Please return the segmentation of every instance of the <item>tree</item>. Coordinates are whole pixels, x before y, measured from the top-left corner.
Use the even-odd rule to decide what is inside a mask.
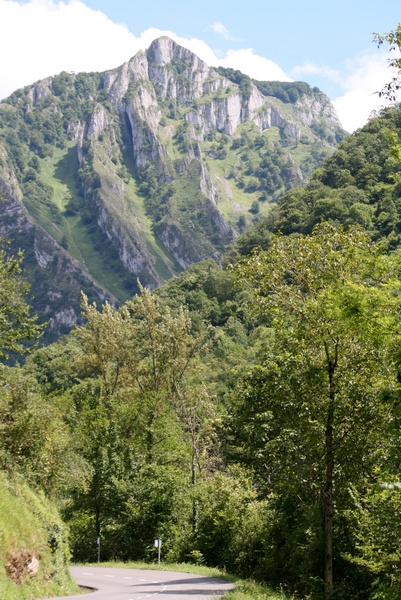
[[[49,496],[58,497],[75,489],[84,488],[87,474],[84,462],[78,455],[65,419],[71,407],[65,397],[46,396],[43,389],[27,370],[18,366],[10,367],[2,365],[0,369],[0,469],[7,471],[11,474],[22,474],[29,484],[40,488]]]
[[[256,200],[255,199],[252,203],[251,207],[249,210],[249,212],[251,212],[254,214],[258,214],[260,211],[260,206],[258,201]]]
[[[124,383],[124,378],[129,364],[136,364],[138,350],[134,341],[135,332],[126,306],[117,310],[106,301],[99,312],[95,303],[89,304],[87,296],[83,293],[81,306],[83,316],[86,322],[85,326],[75,329],[75,335],[78,339],[83,350],[79,360],[83,368],[87,370],[87,374],[95,377],[99,376],[102,383],[102,392],[104,396],[109,398],[115,394]]]
[[[252,437],[257,440],[254,430],[258,426],[264,445],[264,461],[274,488],[275,477],[285,487],[296,481],[317,490],[324,512],[324,578],[325,596],[328,600],[333,594],[333,543],[335,498],[339,504],[350,483],[358,483],[373,469],[380,457],[380,432],[384,422],[390,418],[391,406],[381,399],[382,389],[397,385],[394,345],[398,341],[397,319],[400,309],[400,289],[396,260],[384,255],[381,248],[369,242],[368,236],[360,229],[343,230],[322,223],[313,230],[312,235],[289,238],[273,236],[267,251],[258,250],[238,264],[236,270],[241,279],[247,279],[255,290],[257,307],[271,322],[274,338],[259,384],[261,395],[255,399],[262,404],[242,409],[254,415],[246,421]],[[248,395],[244,395],[243,405],[256,394],[248,389]]]
[[[203,335],[194,336],[188,312],[181,307],[174,313],[146,289],[141,288],[141,293],[117,310],[106,302],[100,311],[83,296],[82,306],[87,325],[77,328],[74,335],[82,347],[77,362],[83,380],[70,390],[76,410],[71,420],[71,427],[82,441],[82,454],[91,467],[92,474],[87,491],[79,494],[68,508],[77,550],[83,557],[88,537],[103,537],[103,556],[143,558],[151,539],[160,536],[163,528],[173,529],[174,522],[191,512],[191,501],[185,510],[185,488],[194,486],[207,444],[204,439],[212,416],[202,415],[200,408],[209,405],[207,394],[195,395],[188,384],[187,375],[198,369],[198,356],[205,341]],[[136,540],[135,549],[129,542]]]
[[[389,66],[390,68],[395,69],[395,73],[391,81],[385,85],[383,89],[379,92],[379,96],[394,101],[397,99],[398,92],[401,88],[401,58],[399,54],[401,50],[401,23],[398,23],[397,28],[383,35],[376,33],[374,35],[374,40],[379,47],[385,43],[389,44],[389,51],[396,53],[396,56],[388,60]]]
[[[0,250],[0,359],[6,359],[10,352],[25,353],[29,350],[25,342],[33,342],[37,340],[41,334],[42,327],[36,324],[36,316],[30,316],[30,308],[25,299],[26,295],[29,290],[29,285],[21,277],[21,271],[22,253],[18,253],[17,256],[7,256],[5,250]]]
[[[383,600],[396,600],[400,597],[401,589],[401,552],[400,547],[401,527],[399,516],[401,509],[401,485],[399,481],[390,482],[383,480],[368,487],[366,493],[362,496],[352,489],[355,502],[355,506],[352,512],[355,522],[355,531],[359,553],[355,556],[350,557],[354,562],[367,568],[375,574],[374,591],[372,598]],[[390,475],[390,479],[394,479],[394,475]]]

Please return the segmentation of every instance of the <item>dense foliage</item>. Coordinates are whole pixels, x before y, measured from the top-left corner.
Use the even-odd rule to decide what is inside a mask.
[[[239,410],[237,427],[241,437],[240,453],[246,451],[248,458],[258,455],[257,468],[261,479],[267,469],[269,492],[289,501],[296,495],[309,510],[313,507],[324,516],[324,536],[319,527],[313,534],[322,540],[325,577],[325,598],[333,596],[333,544],[336,536],[333,528],[338,510],[343,514],[350,507],[349,487],[366,489],[367,477],[374,480],[374,467],[380,454],[386,454],[380,439],[393,417],[392,395],[397,387],[398,318],[400,309],[398,256],[389,258],[369,243],[367,234],[357,230],[345,232],[324,224],[314,229],[311,236],[288,238],[276,236],[271,239],[268,251],[260,251],[240,263],[237,268],[241,276],[250,280],[257,293],[258,304],[263,314],[270,316],[274,338],[263,365],[255,369],[255,375],[248,376]],[[379,397],[386,391],[387,397],[383,402]]]
[[[10,352],[24,353],[26,350],[26,343],[33,343],[37,340],[41,333],[41,327],[36,324],[37,316],[31,316],[29,304],[25,301],[29,288],[28,284],[21,278],[21,270],[22,254],[20,253],[16,256],[7,256],[5,250],[1,248],[0,253],[0,356],[2,359],[7,358]]]
[[[239,263],[235,273],[221,271],[211,260],[194,266],[153,295],[145,290],[117,310],[106,303],[100,311],[84,297],[82,309],[88,323],[60,342],[33,352],[23,368],[3,370],[2,469],[19,473],[58,502],[70,527],[73,553],[77,560],[96,560],[98,535],[103,559],[155,559],[153,538],[162,537],[164,560],[202,562],[282,586],[303,596],[322,597],[325,554],[332,554],[333,579],[326,578],[326,598],[391,598],[401,583],[396,539],[382,533],[382,519],[394,519],[398,505],[399,348],[398,329],[400,306],[399,255],[389,256],[359,229],[346,231],[325,224],[313,231],[312,236],[270,239],[269,248]],[[397,531],[396,521],[387,529]]]
[[[0,588],[2,597],[11,599],[31,599],[33,594],[72,593],[77,590],[69,575],[67,562],[69,558],[66,527],[62,522],[56,508],[45,497],[43,491],[53,492],[61,490],[66,479],[61,472],[79,463],[79,458],[72,455],[66,444],[70,437],[62,420],[62,412],[57,402],[49,405],[34,379],[16,367],[12,368],[0,365],[0,438]],[[20,278],[21,255],[7,258],[3,250],[0,254],[0,355],[3,360],[12,352],[25,353],[33,349],[32,343],[39,337],[41,328],[37,326],[25,298],[30,287]],[[75,484],[80,485],[81,477],[76,477]],[[69,476],[69,487],[74,479]],[[30,348],[24,344],[31,341]]]
[[[258,245],[265,246],[271,233],[280,232],[285,235],[298,234],[310,234],[313,228],[322,221],[326,221],[347,226],[353,224],[362,226],[374,240],[385,240],[389,248],[394,249],[401,244],[401,202],[401,174],[400,151],[401,129],[401,110],[399,105],[381,112],[360,130],[345,139],[334,154],[326,160],[323,166],[314,173],[310,182],[303,188],[298,188],[290,191],[273,207],[267,218],[263,219],[251,230],[238,239],[232,249],[233,255],[245,255]]]

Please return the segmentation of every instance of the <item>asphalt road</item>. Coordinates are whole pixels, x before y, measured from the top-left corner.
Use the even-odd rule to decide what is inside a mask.
[[[151,598],[155,600],[203,600],[218,597],[233,589],[234,585],[221,579],[190,574],[160,571],[113,568],[91,567],[71,567],[71,573],[79,585],[97,589],[86,595],[78,595],[63,597],[72,600],[123,600],[143,600]],[[63,600],[60,597],[52,600]]]

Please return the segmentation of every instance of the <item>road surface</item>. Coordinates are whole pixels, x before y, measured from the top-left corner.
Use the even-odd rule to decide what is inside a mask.
[[[71,573],[79,585],[96,589],[90,593],[64,597],[70,600],[125,600],[143,600],[147,599],[158,600],[210,600],[232,590],[235,586],[222,579],[182,573],[159,571],[118,568],[86,567],[71,567]],[[60,597],[52,600],[63,600]]]

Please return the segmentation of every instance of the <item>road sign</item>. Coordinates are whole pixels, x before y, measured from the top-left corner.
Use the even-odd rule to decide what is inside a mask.
[[[162,540],[159,538],[154,540],[154,546],[158,548],[158,563],[160,566],[160,549],[162,544]]]

